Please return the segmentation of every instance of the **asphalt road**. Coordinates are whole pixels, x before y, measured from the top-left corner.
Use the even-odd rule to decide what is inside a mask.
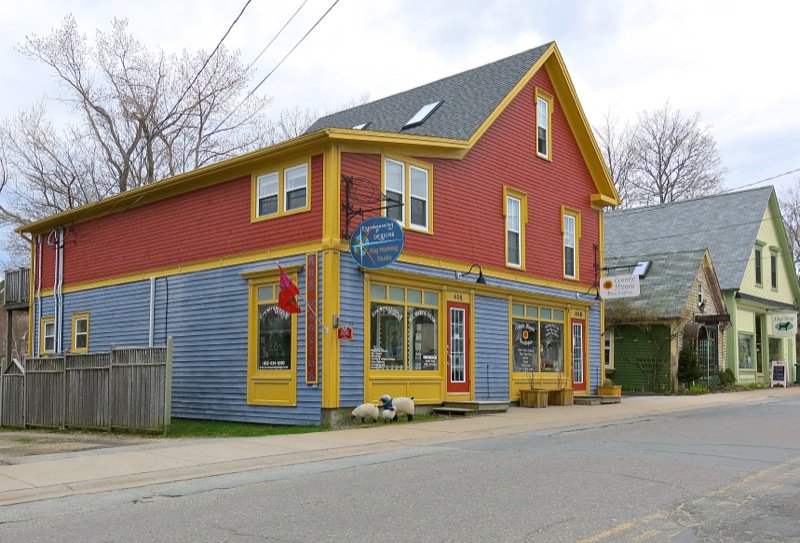
[[[794,396],[614,422],[495,437],[260,470],[176,483],[10,506],[0,509],[0,541],[33,543],[46,541],[129,542],[367,542],[646,542],[800,542],[800,397]]]

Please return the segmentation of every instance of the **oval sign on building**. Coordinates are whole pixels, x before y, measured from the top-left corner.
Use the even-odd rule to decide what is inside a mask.
[[[404,233],[402,227],[395,220],[384,217],[374,217],[364,221],[356,228],[351,236],[349,245],[351,255],[358,265],[371,269],[376,269],[384,267],[395,261],[402,251],[404,243]]]

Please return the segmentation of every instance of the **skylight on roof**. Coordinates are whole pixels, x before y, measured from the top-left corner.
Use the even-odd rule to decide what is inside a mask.
[[[403,129],[410,128],[421,124],[443,103],[443,99],[435,102],[424,105],[411,119],[409,119],[403,127]]]
[[[371,123],[370,122],[366,122],[353,126],[354,131],[355,130],[362,130],[367,128]]]

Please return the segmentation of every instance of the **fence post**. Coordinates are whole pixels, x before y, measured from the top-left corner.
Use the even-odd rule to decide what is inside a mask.
[[[165,383],[164,428],[164,433],[167,434],[171,423],[171,403],[172,381],[173,355],[173,337],[167,337],[166,356]]]

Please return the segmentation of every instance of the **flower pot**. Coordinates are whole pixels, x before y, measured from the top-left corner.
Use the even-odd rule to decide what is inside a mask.
[[[520,397],[519,403],[521,407],[542,408],[547,407],[548,401],[548,391],[543,389],[522,389],[519,391]]]
[[[560,389],[550,390],[548,396],[548,402],[553,405],[569,406],[574,404],[574,391],[570,388],[558,388]]]

